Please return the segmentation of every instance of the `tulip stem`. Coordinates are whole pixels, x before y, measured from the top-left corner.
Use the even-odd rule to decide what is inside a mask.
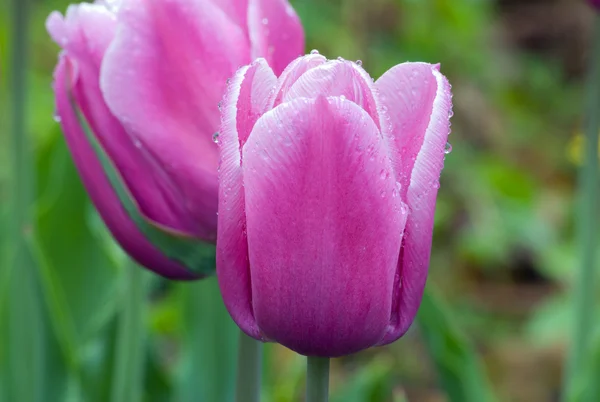
[[[600,123],[600,70],[600,12],[595,15],[595,30],[587,88],[584,157],[578,183],[579,197],[578,235],[581,243],[580,268],[577,281],[573,293],[575,297],[575,319],[567,364],[565,380],[565,392],[563,392],[563,400],[569,400],[575,382],[583,365],[585,353],[589,350],[591,333],[596,321],[594,320],[595,290],[596,281],[595,279],[597,238],[599,194],[598,187],[600,179],[598,161],[598,139]]]
[[[111,402],[140,402],[142,398],[142,388],[145,359],[145,306],[148,284],[148,273],[132,262],[125,265],[125,287],[122,299],[122,310],[119,317],[115,363],[113,374]]]
[[[260,402],[261,379],[262,363],[262,343],[251,338],[241,331],[240,332],[238,358],[236,397],[237,402]]]
[[[307,371],[306,402],[324,402],[328,401],[329,378],[330,358],[314,357],[309,356],[307,359]]]

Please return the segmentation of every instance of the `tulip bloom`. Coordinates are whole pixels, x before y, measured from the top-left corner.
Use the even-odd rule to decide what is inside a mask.
[[[393,342],[405,333],[415,317],[426,281],[431,245],[435,204],[450,129],[451,101],[450,85],[435,64],[406,63],[395,66],[374,82],[359,64],[342,60],[328,61],[320,54],[311,54],[293,61],[278,79],[263,59],[237,71],[226,92],[219,139],[221,154],[217,252],[217,274],[225,303],[232,317],[245,333],[257,339],[277,342],[304,355],[334,357]]]
[[[303,50],[303,31],[296,14],[286,0],[107,0],[70,6],[65,16],[53,11],[47,21],[48,32],[63,49],[56,68],[54,86],[57,110],[67,143],[84,184],[102,218],[118,242],[139,263],[164,276],[172,278],[192,278],[196,276],[179,259],[167,257],[140,230],[125,210],[81,126],[73,107],[74,103],[89,124],[93,135],[108,157],[140,214],[153,226],[168,235],[208,242],[216,240],[218,181],[217,173],[218,149],[211,139],[219,124],[218,104],[226,87],[226,81],[238,67],[261,55],[267,58],[275,70],[280,71]]]

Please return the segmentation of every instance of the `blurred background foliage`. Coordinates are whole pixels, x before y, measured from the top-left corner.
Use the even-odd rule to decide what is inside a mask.
[[[447,156],[439,193],[429,287],[440,303],[425,300],[418,321],[404,338],[390,346],[335,360],[332,365],[332,400],[336,402],[383,402],[408,400],[422,402],[487,400],[485,384],[469,384],[470,372],[487,377],[497,400],[518,402],[553,401],[558,397],[568,329],[571,325],[571,285],[577,265],[577,248],[574,238],[574,188],[581,150],[582,90],[593,15],[581,0],[292,0],[307,33],[307,51],[314,48],[329,58],[359,59],[375,79],[392,66],[404,60],[438,62],[454,87],[453,152]],[[66,11],[68,0],[31,0],[28,130],[34,146],[36,178],[35,228],[31,250],[39,265],[36,284],[41,308],[36,327],[46,352],[43,364],[52,376],[46,378],[45,401],[108,401],[121,298],[126,290],[126,258],[114,243],[91,206],[79,180],[53,115],[53,94],[49,87],[58,51],[45,32],[44,20],[52,10]],[[191,284],[170,283],[144,272],[150,295],[146,317],[144,390],[145,401],[220,401],[230,398],[227,372],[235,364],[235,328],[225,315],[213,281]],[[272,344],[266,350],[263,402],[297,401],[302,399],[304,383],[304,359]],[[3,0],[0,4],[1,113],[0,118],[0,205],[2,221],[9,215],[10,151],[8,133],[9,3]],[[5,230],[1,235],[0,296],[0,342],[7,333],[7,308],[19,291],[19,275],[6,261],[10,253]],[[7,351],[0,347],[0,402],[7,377]],[[203,317],[221,317],[213,329],[202,326]],[[197,339],[214,339],[223,344],[221,350]],[[449,378],[465,388],[447,392]],[[483,366],[472,356],[472,350],[480,356]],[[208,369],[213,380],[201,379]]]

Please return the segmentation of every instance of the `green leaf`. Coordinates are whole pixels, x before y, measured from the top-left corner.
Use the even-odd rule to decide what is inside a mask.
[[[184,311],[183,345],[181,367],[177,383],[176,396],[176,402],[215,401],[225,402],[233,401],[235,382],[237,348],[239,332],[224,306],[220,295],[216,278],[212,277],[193,283],[182,283],[177,285],[181,293]]]
[[[387,359],[379,358],[375,358],[370,361],[357,372],[354,376],[344,383],[342,389],[332,395],[332,402],[361,402],[365,401],[376,402],[382,402],[390,400],[391,390],[391,378],[392,366]]]
[[[417,320],[441,382],[451,402],[491,402],[496,400],[483,368],[474,349],[454,324],[455,320],[438,296],[432,293],[431,286],[427,286],[425,290],[419,312],[417,316]]]
[[[576,368],[576,372],[573,378],[573,382],[572,387],[567,391],[569,392],[563,400],[570,402],[595,402],[600,400],[600,385],[598,382],[598,375],[600,372],[600,329],[596,328],[591,344],[591,348],[587,351],[582,365]]]
[[[111,402],[136,402],[141,401],[144,387],[143,386],[145,372],[147,331],[146,320],[146,305],[150,280],[150,273],[135,264],[131,261],[126,268],[126,288],[121,296],[121,310],[119,314],[119,323],[117,344],[113,375],[111,398]]]
[[[31,281],[25,281],[23,273],[15,270],[10,277],[3,278],[2,286],[6,285],[7,292],[0,294],[0,321],[0,401],[5,402],[18,400],[27,401],[69,401],[68,394],[72,395],[78,393],[77,378],[69,372],[68,365],[62,354],[59,342],[51,328],[48,309],[41,301],[39,281],[39,277]],[[29,356],[18,354],[16,359],[25,363],[34,362],[33,367],[25,366],[28,381],[25,387],[32,392],[27,395],[16,396],[16,392],[13,374],[18,368],[14,364],[16,360],[9,358],[10,353],[26,350]],[[22,304],[27,298],[29,306],[25,311]],[[10,318],[10,315],[20,315],[21,319]],[[31,310],[31,305],[37,306],[35,310]]]
[[[39,262],[44,295],[51,314],[51,321],[66,358],[72,368],[78,367],[81,350],[114,315],[116,308],[116,295],[119,273],[117,265],[100,245],[99,237],[89,228],[87,216],[89,201],[61,136],[56,134],[46,148],[39,150],[37,170],[41,197],[37,206],[36,227],[32,246]]]

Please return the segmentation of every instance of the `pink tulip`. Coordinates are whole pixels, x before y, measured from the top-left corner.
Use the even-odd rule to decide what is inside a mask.
[[[149,222],[171,234],[212,242],[216,240],[218,195],[218,149],[211,139],[219,124],[218,104],[226,87],[226,80],[234,74],[237,68],[260,55],[266,58],[276,71],[280,71],[303,50],[303,31],[296,14],[286,0],[107,0],[70,6],[65,16],[53,11],[47,21],[47,28],[51,36],[63,49],[55,73],[54,89],[56,94],[57,111],[68,145],[85,186],[104,221],[122,247],[141,264],[168,278],[195,278],[188,268],[161,253],[139,230],[121,204],[80,125],[72,107],[69,92],[116,169],[141,213]]]
[[[260,59],[238,71],[229,86],[225,96],[219,140],[221,155],[217,253],[217,274],[225,303],[232,317],[245,333],[259,340],[278,342],[300,354],[331,357],[349,354],[373,346],[391,343],[405,333],[415,317],[426,281],[431,246],[435,203],[450,130],[451,102],[450,85],[437,66],[424,63],[406,63],[395,66],[374,82],[359,64],[342,60],[328,61],[318,53],[295,59],[278,79],[266,62]]]

